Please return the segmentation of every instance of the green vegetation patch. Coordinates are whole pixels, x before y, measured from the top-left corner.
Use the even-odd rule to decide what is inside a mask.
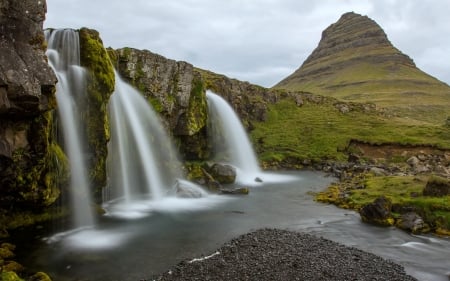
[[[372,202],[377,198],[383,195],[391,200],[393,207],[394,216],[399,216],[400,211],[406,212],[411,210],[419,214],[431,227],[436,233],[450,235],[450,195],[440,197],[424,196],[423,191],[428,181],[433,180],[434,176],[374,176],[370,174],[366,174],[359,177],[354,178],[351,183],[342,183],[333,185],[323,192],[316,194],[316,200],[322,202],[335,204],[343,208],[358,210],[363,206]]]
[[[347,160],[347,148],[351,140],[357,140],[365,143],[378,144],[421,145],[428,145],[440,148],[450,148],[450,129],[445,126],[433,126],[421,123],[413,122],[407,118],[392,118],[374,110],[366,111],[360,107],[353,107],[349,104],[349,111],[344,113],[335,106],[336,100],[325,98],[319,102],[305,101],[300,107],[290,98],[283,98],[275,104],[268,104],[267,122],[255,122],[251,135],[260,157],[263,162],[278,163],[288,159],[296,159],[300,161],[319,162],[329,160]]]

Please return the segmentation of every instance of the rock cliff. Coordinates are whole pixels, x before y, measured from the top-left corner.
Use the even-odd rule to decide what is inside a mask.
[[[52,204],[60,194],[57,186],[58,178],[62,179],[61,169],[57,169],[58,163],[64,163],[64,156],[59,147],[52,138],[52,112],[56,105],[55,96],[55,89],[56,77],[47,63],[44,52],[46,48],[43,33],[42,26],[46,10],[46,1],[18,0],[0,0],[0,150],[0,230],[5,226],[4,215],[20,208],[33,209],[38,209]]]
[[[450,87],[418,69],[411,58],[401,52],[391,44],[382,28],[373,20],[365,16],[350,12],[345,14],[336,22],[323,31],[321,39],[317,47],[298,69],[292,74],[277,84],[274,88],[307,91],[323,95],[327,95],[350,101],[363,102],[374,102],[381,106],[394,108],[398,114],[422,119],[428,121],[439,118],[439,122],[443,123],[448,114],[446,110],[450,104]],[[421,116],[421,112],[428,110],[424,105],[433,107],[435,113],[431,116]]]
[[[186,62],[172,60],[146,50],[139,50],[131,48],[124,48],[116,50],[109,50],[111,58],[122,77],[140,91],[153,107],[161,116],[167,130],[175,139],[183,158],[187,160],[208,160],[209,152],[207,130],[208,112],[206,96],[206,90],[211,90],[225,98],[237,112],[246,127],[251,129],[253,121],[264,121],[266,117],[267,102],[274,102],[277,96],[276,92],[259,86],[229,78],[225,76],[196,68]]]
[[[200,75],[194,71],[193,66],[186,62],[170,60],[160,55],[155,54],[147,50],[139,50],[131,48],[123,48],[115,51],[110,49],[111,57],[115,58],[115,67],[123,78],[141,92],[151,105],[156,112],[160,115],[165,126],[170,135],[177,139],[183,157],[187,159],[196,159],[203,158],[207,155],[206,140],[206,129],[207,111],[205,91]]]
[[[106,172],[107,146],[110,136],[108,114],[108,104],[110,95],[113,93],[115,84],[114,70],[111,61],[98,32],[94,30],[86,28],[79,29],[80,45],[80,60],[81,66],[87,70],[87,94],[84,101],[86,105],[80,115],[84,116],[83,120],[86,131],[87,141],[90,156],[88,159],[90,181],[96,192],[98,198],[101,198],[101,188],[105,187],[107,178]]]

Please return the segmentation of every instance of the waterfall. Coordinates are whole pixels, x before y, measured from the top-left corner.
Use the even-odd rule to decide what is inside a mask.
[[[58,107],[58,127],[63,131],[64,150],[68,157],[70,168],[70,199],[73,218],[73,227],[77,228],[95,225],[93,211],[90,205],[91,201],[91,197],[86,168],[86,163],[84,155],[87,150],[83,138],[80,122],[80,106],[79,101],[86,93],[86,78],[85,71],[80,65],[79,37],[77,31],[70,29],[62,29],[60,30],[46,30],[45,35],[48,46],[47,54],[50,66],[52,67],[58,79],[56,86],[56,95]]]
[[[210,120],[210,130],[214,132],[211,136],[215,152],[217,158],[222,152],[227,155],[217,160],[226,162],[235,167],[237,171],[237,182],[247,184],[255,182],[255,178],[259,177],[262,173],[255,154],[246,132],[239,118],[230,105],[221,97],[208,90],[207,96]]]
[[[109,169],[112,198],[122,198],[125,204],[133,202],[144,197],[151,200],[156,201],[161,199],[170,192],[177,180],[183,178],[180,161],[170,139],[167,135],[160,120],[147,101],[138,91],[122,80],[116,72],[116,80],[115,90],[110,100],[109,107],[111,134],[109,150]]]

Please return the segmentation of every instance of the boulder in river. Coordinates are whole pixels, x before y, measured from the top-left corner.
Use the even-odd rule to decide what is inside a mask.
[[[392,204],[391,200],[384,196],[380,196],[371,203],[367,204],[361,208],[359,212],[362,220],[365,222],[371,223],[379,225],[390,226],[394,224],[394,220],[391,214],[391,210]]]

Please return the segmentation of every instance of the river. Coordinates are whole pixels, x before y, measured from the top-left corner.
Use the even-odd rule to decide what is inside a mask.
[[[31,270],[47,272],[56,281],[94,280],[98,281],[105,280],[135,281],[147,279],[170,268],[183,259],[190,259],[209,255],[225,242],[241,234],[263,227],[280,228],[310,233],[390,259],[405,267],[407,273],[421,280],[447,280],[450,273],[450,240],[431,236],[411,235],[395,228],[378,227],[362,223],[357,213],[330,205],[314,202],[312,193],[320,191],[330,184],[334,179],[321,173],[309,171],[285,172],[287,176],[292,177],[292,181],[266,183],[250,188],[250,194],[233,196],[217,195],[202,199],[186,199],[164,202],[150,205],[136,204],[134,211],[112,213],[101,218],[97,227],[73,233],[64,233],[39,239],[19,248],[19,260]]]

